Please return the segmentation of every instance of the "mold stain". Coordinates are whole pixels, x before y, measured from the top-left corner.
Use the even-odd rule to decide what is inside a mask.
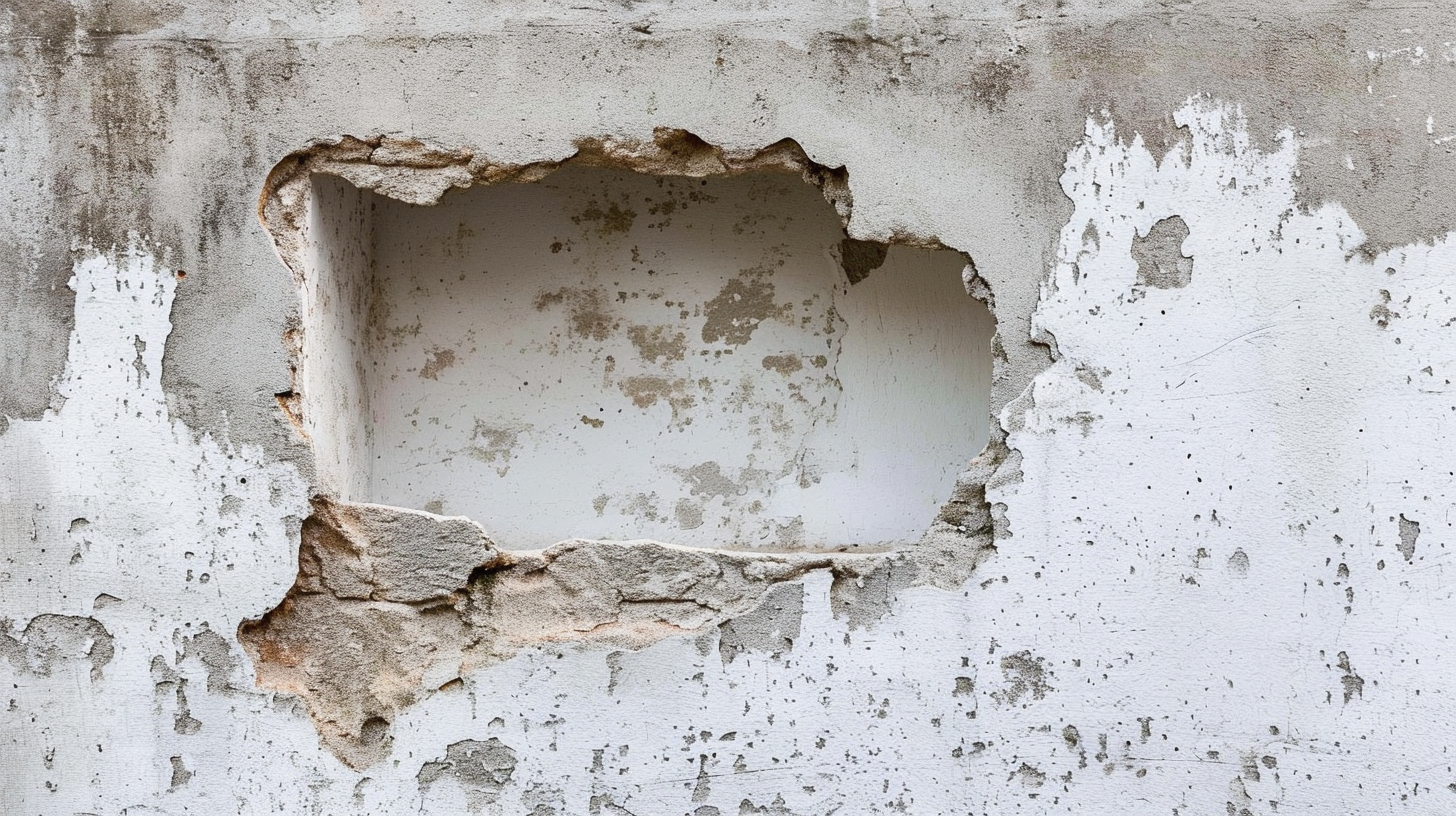
[[[701,332],[703,342],[740,346],[749,342],[760,323],[777,315],[782,311],[774,303],[774,285],[769,271],[763,267],[745,271],[729,280],[715,297],[703,304],[704,323]]]
[[[575,223],[580,224],[587,223],[595,225],[598,237],[605,238],[630,232],[637,215],[630,207],[623,207],[614,201],[609,203],[603,208],[598,202],[593,202],[571,219]]]
[[[625,378],[619,386],[622,393],[629,398],[636,407],[643,409],[650,408],[663,400],[672,408],[672,424],[679,426],[691,423],[691,417],[687,416],[687,411],[696,403],[696,399],[690,391],[691,384],[687,379],[659,376],[636,376]]]
[[[427,351],[427,360],[424,366],[420,369],[419,376],[425,379],[438,379],[440,373],[456,363],[456,353],[450,349],[442,349],[437,347]]]
[[[764,369],[774,371],[787,377],[803,369],[803,363],[800,357],[796,355],[769,355],[762,358],[762,365]],[[815,361],[823,359],[827,365],[827,359],[821,355],[815,357]]]
[[[661,362],[665,365],[673,361],[683,361],[686,350],[686,334],[669,326],[653,326],[633,325],[628,328],[627,334],[642,360],[651,363]]]
[[[605,341],[617,327],[618,322],[608,310],[605,293],[599,289],[576,289],[563,287],[554,291],[541,293],[534,302],[535,309],[539,312],[564,303],[569,305],[568,334],[575,339]]]
[[[466,449],[467,454],[474,459],[493,466],[497,473],[503,477],[508,473],[511,460],[519,443],[520,435],[530,429],[523,427],[497,427],[481,419],[477,419],[472,432],[470,443]]]

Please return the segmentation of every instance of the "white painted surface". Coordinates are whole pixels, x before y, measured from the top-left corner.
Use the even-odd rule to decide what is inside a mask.
[[[304,281],[300,289],[301,330],[294,340],[300,358],[298,382],[304,426],[316,454],[321,482],[326,488],[349,495],[368,494],[373,425],[360,419],[368,416],[369,337],[368,330],[370,294],[373,209],[367,196],[339,178],[321,175],[313,178],[314,192],[308,199],[308,223],[299,234],[306,247]]]
[[[657,540],[706,547],[785,549],[892,546],[917,540],[950,493],[956,476],[986,443],[993,323],[984,305],[965,295],[961,255],[894,246],[882,267],[851,287],[836,259],[843,234],[832,207],[798,177],[777,172],[703,181],[570,166],[539,182],[453,192],[434,208],[413,206],[369,195],[366,216],[351,209],[359,194],[334,182],[318,184],[315,208],[338,213],[310,244],[322,248],[305,322],[305,412],[334,478],[348,498],[473,517],[505,548],[534,549],[571,537]],[[372,246],[372,277],[345,248]]]

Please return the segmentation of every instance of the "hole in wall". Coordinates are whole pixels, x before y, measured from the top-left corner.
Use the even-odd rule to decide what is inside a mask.
[[[314,444],[321,482],[344,499],[471,517],[505,549],[538,549],[567,538],[650,539],[699,547],[775,550],[882,550],[916,541],[952,493],[957,475],[987,442],[993,320],[985,305],[965,294],[966,257],[954,251],[850,240],[834,207],[798,174],[768,170],[704,179],[569,163],[537,181],[454,190],[433,206],[417,206],[361,189],[334,175],[312,176],[305,229],[299,390],[289,398]]]

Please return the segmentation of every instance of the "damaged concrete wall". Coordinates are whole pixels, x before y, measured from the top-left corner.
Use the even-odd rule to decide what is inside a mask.
[[[1453,798],[1443,556],[1451,534],[1451,249],[1456,12],[1338,0],[1263,4],[1057,1],[772,9],[746,4],[513,5],[76,3],[0,7],[0,161],[8,215],[0,228],[0,809],[7,813],[374,812],[590,813],[1449,812]]]

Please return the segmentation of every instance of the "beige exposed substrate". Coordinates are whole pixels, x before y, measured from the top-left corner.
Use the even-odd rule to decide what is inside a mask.
[[[917,542],[894,552],[875,555],[752,553],[687,548],[650,541],[567,540],[540,551],[501,552],[471,520],[341,500],[329,490],[314,498],[313,513],[303,524],[298,578],[279,607],[241,627],[239,637],[254,659],[260,686],[301,696],[327,745],[353,767],[365,767],[389,753],[389,727],[400,710],[477,667],[542,643],[579,641],[636,649],[667,636],[700,632],[756,611],[772,587],[820,568],[833,571],[835,612],[858,624],[884,615],[896,590],[911,583],[955,588],[992,549],[993,514],[985,499],[985,483],[1006,454],[1002,437],[997,433],[958,481],[953,495]],[[495,165],[466,151],[441,151],[417,143],[346,138],[335,144],[316,145],[284,160],[270,176],[259,209],[282,257],[303,287],[308,246],[304,235],[313,173],[340,176],[359,187],[415,204],[432,204],[450,187],[541,179],[566,160],[519,166]],[[571,161],[665,175],[705,177],[768,169],[792,169],[820,188],[846,224],[851,200],[844,172],[818,166],[788,139],[750,154],[729,154],[680,131],[658,130],[652,142],[585,141]],[[295,363],[295,389],[278,398],[301,432],[311,428],[305,386]],[[991,294],[969,266],[965,287],[989,303]],[[850,241],[841,250],[851,263],[873,247]],[[880,236],[904,244],[939,247],[936,238]],[[308,342],[296,328],[289,337],[297,361]]]
[[[957,584],[989,550],[990,519],[982,501],[967,501],[960,522],[980,522],[966,531],[942,518],[916,549],[889,555],[754,554],[685,548],[649,541],[609,542],[570,540],[539,552],[499,552],[473,521],[375,505],[340,504],[318,496],[302,528],[298,577],[282,603],[258,620],[244,623],[238,636],[254,661],[260,686],[301,697],[326,744],[346,763],[361,769],[389,754],[389,728],[399,711],[475,668],[507,658],[522,649],[553,642],[594,643],[635,650],[667,636],[696,633],[754,611],[774,585],[822,568],[833,571],[835,609],[854,619],[873,619],[884,613],[895,588],[914,583]]]

